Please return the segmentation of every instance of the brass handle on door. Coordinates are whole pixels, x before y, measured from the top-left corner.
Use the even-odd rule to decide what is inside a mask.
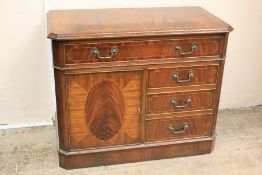
[[[117,54],[118,53],[118,49],[115,47],[113,47],[110,52],[110,55],[108,56],[100,56],[100,52],[97,48],[93,48],[91,51],[92,54],[101,60],[106,60],[111,58]]]
[[[191,104],[192,104],[192,97],[190,96],[188,96],[185,101],[185,104],[181,105],[178,105],[176,99],[171,99],[170,102],[174,107],[179,108],[184,108]]]
[[[172,74],[172,79],[179,83],[185,83],[190,81],[194,78],[194,74],[191,70],[188,74],[188,79],[182,80],[179,79],[179,76],[175,73]]]
[[[188,122],[184,122],[183,127],[183,129],[179,130],[177,130],[175,129],[173,124],[171,122],[168,126],[168,128],[171,133],[175,134],[179,135],[177,134],[182,134],[186,132],[186,129],[187,131],[190,127],[189,123]]]
[[[191,48],[191,50],[187,52],[182,52],[181,46],[178,44],[175,45],[175,48],[176,52],[177,52],[182,55],[187,55],[191,54],[196,50],[198,49],[197,45],[194,43],[192,43],[190,50]]]

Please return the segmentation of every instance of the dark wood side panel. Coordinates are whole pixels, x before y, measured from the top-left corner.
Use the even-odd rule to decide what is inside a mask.
[[[218,80],[216,89],[214,99],[213,117],[212,120],[212,128],[211,135],[214,135],[215,133],[216,124],[218,112],[220,97],[221,90],[222,84],[223,72],[224,68],[225,60],[222,60],[220,64],[221,64],[220,68],[219,68],[217,76],[217,80]]]
[[[64,47],[63,42],[55,41],[53,39],[52,44],[53,60],[54,65],[56,66],[63,67],[65,63],[63,62],[65,62],[64,59]]]
[[[57,111],[57,122],[59,141],[59,147],[64,150],[69,150],[68,130],[68,124],[67,105],[66,91],[65,80],[65,76],[63,71],[56,70],[54,71],[55,79],[55,87],[56,93]]]
[[[212,147],[214,140],[210,140],[208,141],[203,141],[187,143],[174,144],[158,146],[141,148],[132,149],[116,151],[111,151],[95,153],[84,154],[74,155],[70,155],[66,156],[60,153],[59,154],[59,165],[64,168],[67,169],[83,168],[86,167],[101,166],[115,164],[127,163],[140,161],[161,159],[179,157],[210,153],[212,151]]]

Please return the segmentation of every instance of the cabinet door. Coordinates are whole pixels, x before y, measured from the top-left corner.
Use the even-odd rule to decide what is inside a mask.
[[[90,74],[68,75],[66,79],[67,89],[67,102],[69,121],[69,127],[70,133],[69,132],[70,150],[94,147],[98,147],[118,145],[131,144],[138,143],[140,138],[140,117],[139,110],[141,94],[141,72],[137,71],[130,72],[124,72],[104,73]]]

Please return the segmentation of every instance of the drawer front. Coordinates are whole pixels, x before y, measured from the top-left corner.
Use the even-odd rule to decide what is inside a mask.
[[[222,38],[218,37],[213,38],[189,38],[179,39],[157,40],[134,41],[116,42],[90,43],[68,44],[64,44],[64,52],[65,64],[93,63],[100,62],[121,61],[140,60],[151,59],[174,58],[188,57],[207,56],[211,56],[220,55],[221,51],[220,50],[222,42]]]
[[[199,116],[191,118],[191,117],[180,119],[157,120],[147,121],[146,126],[146,141],[151,142],[151,141],[172,140],[185,138],[190,138],[208,136],[210,131],[211,123],[211,115],[205,115],[203,116]]]
[[[209,65],[207,66],[183,67],[179,68],[172,68],[162,69],[150,70],[149,73],[149,83],[148,83],[150,88],[164,87],[175,86],[194,85],[211,84],[215,84],[216,82],[217,73],[218,67],[217,65]]]
[[[214,90],[208,90],[206,91],[195,91],[189,92],[173,93],[163,94],[149,95],[147,99],[147,114],[153,114],[166,113],[184,111],[200,110],[209,109],[213,109]]]
[[[102,73],[92,74],[67,75],[66,80],[68,117],[69,125],[69,132],[70,148],[71,150],[98,147],[130,144],[139,143],[140,139],[140,116],[138,109],[140,105],[141,89],[141,77],[142,75],[140,71],[133,71],[129,72]]]

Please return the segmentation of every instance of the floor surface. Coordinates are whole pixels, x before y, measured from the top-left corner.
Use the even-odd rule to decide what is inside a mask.
[[[262,108],[254,108],[251,110],[225,110],[219,113],[216,133],[217,133],[216,145],[214,150],[211,154],[196,156],[135,163],[89,168],[73,170],[65,170],[58,167],[58,159],[56,149],[56,133],[54,127],[44,127],[6,130],[0,130],[0,175],[161,175],[234,175],[262,175]]]

